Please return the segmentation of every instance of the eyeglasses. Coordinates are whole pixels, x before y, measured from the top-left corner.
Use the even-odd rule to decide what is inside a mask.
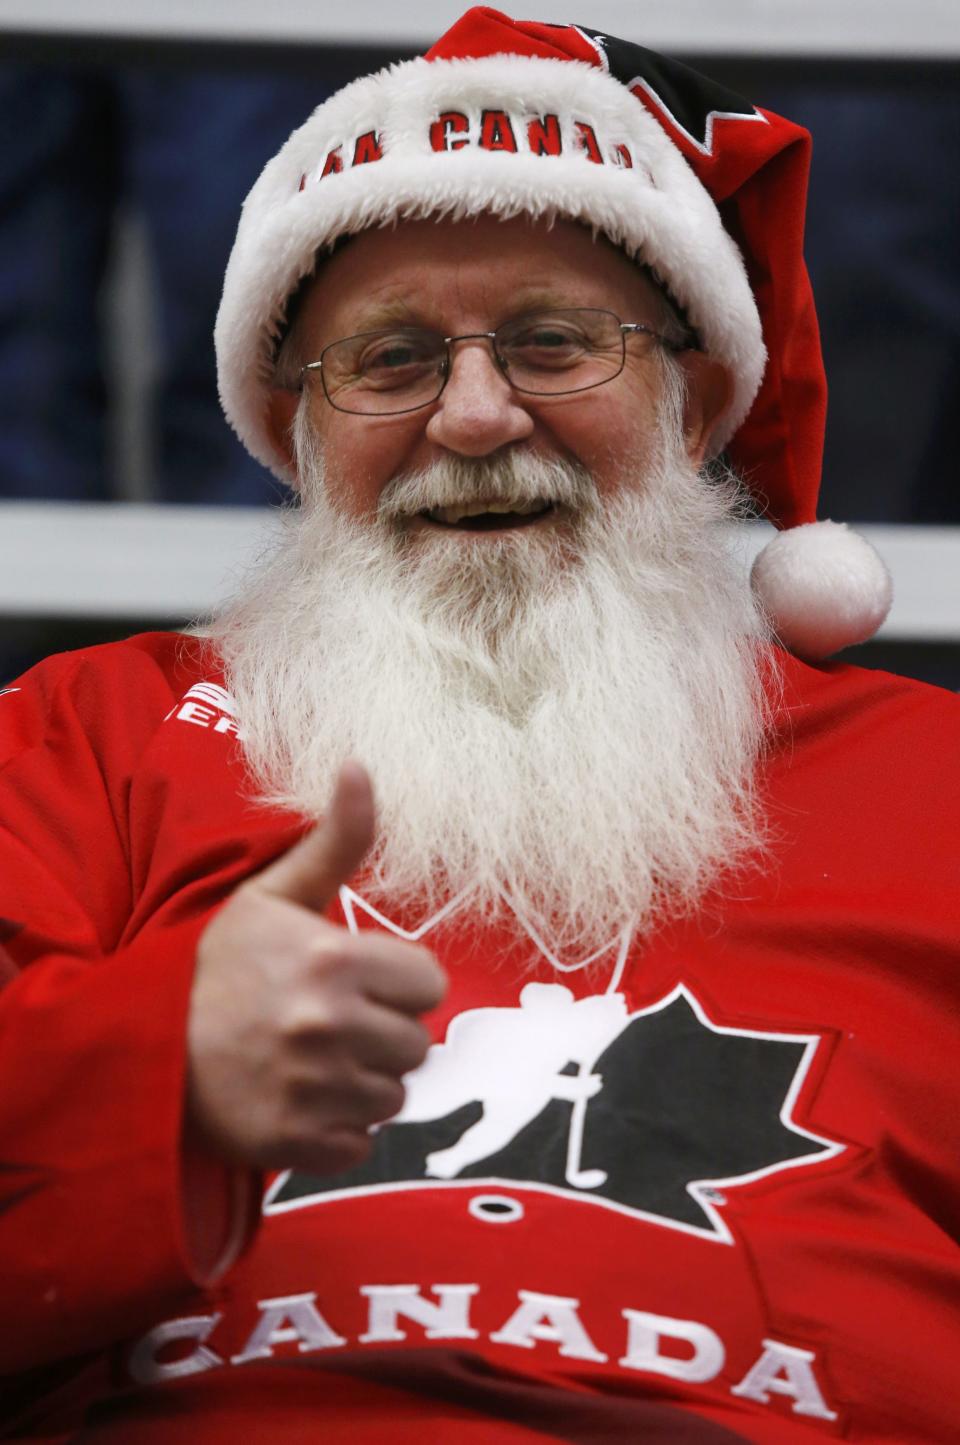
[[[440,396],[450,376],[452,345],[467,340],[489,341],[495,363],[510,385],[519,392],[542,396],[560,396],[591,389],[613,380],[624,370],[627,336],[635,336],[673,351],[686,349],[692,342],[671,340],[642,323],[622,323],[615,314],[602,309],[577,308],[532,313],[506,322],[493,331],[446,337],[436,331],[418,327],[397,327],[364,333],[337,341],[324,348],[319,359],[304,366],[300,372],[301,386],[307,376],[319,373],[327,401],[338,411],[362,415],[395,415],[428,406]]]

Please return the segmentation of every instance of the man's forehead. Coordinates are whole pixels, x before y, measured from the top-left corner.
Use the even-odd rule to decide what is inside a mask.
[[[362,330],[393,324],[445,325],[443,317],[464,304],[488,309],[493,324],[532,309],[583,304],[634,305],[657,295],[644,270],[604,237],[577,223],[561,220],[552,224],[521,218],[506,221],[486,216],[472,220],[411,221],[381,230],[366,231],[342,244],[330,259],[321,263],[301,305],[311,331],[343,316],[357,317]]]

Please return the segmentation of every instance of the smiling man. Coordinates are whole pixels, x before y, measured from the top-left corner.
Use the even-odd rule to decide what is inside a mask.
[[[309,814],[323,814],[344,756],[370,760],[376,779],[380,826],[373,873],[379,902],[417,896],[427,912],[454,896],[489,916],[510,902],[551,945],[592,952],[623,930],[691,905],[709,878],[757,844],[751,782],[765,719],[756,640],[764,630],[738,571],[717,544],[717,525],[736,499],[728,481],[704,487],[697,470],[731,394],[726,368],[689,344],[688,331],[660,289],[621,252],[577,223],[482,218],[409,221],[398,231],[368,231],[337,251],[310,284],[280,353],[270,402],[275,442],[296,474],[301,502],[291,542],[214,630],[244,730],[246,757],[274,796]]]
[[[945,1024],[957,971],[956,699],[905,681],[815,660],[876,628],[890,595],[884,568],[846,529],[814,521],[825,390],[801,245],[808,136],[676,64],[583,27],[520,22],[482,8],[468,12],[427,56],[355,82],[316,111],[269,165],[246,201],[216,329],[224,410],[249,449],[295,490],[277,548],[206,627],[49,660],[0,699],[5,790],[0,903],[10,964],[1,1013],[6,1089],[0,1225],[13,1303],[1,1338],[16,1438],[82,1442],[650,1440],[798,1445],[821,1438],[941,1443],[954,1427],[956,1148],[955,1036]],[[725,538],[748,505],[781,529],[748,582]]]

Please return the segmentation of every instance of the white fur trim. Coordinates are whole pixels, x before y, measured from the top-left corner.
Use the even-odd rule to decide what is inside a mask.
[[[584,221],[656,269],[711,353],[728,366],[734,378],[734,404],[711,443],[719,451],[743,422],[759,387],[765,361],[760,320],[738,249],[723,227],[713,201],[657,121],[619,82],[587,63],[502,55],[482,59],[404,62],[350,84],[317,109],[267,165],[246,200],[229,264],[215,333],[221,397],[227,417],[248,449],[284,480],[291,480],[266,428],[266,394],[274,345],[290,295],[312,267],[317,250],[344,234],[424,216],[523,215]],[[472,143],[454,152],[432,151],[429,126],[445,110],[474,115],[480,107],[499,108],[518,118],[556,113],[564,130],[563,154],[550,156],[482,150]],[[380,134],[384,158],[317,179],[329,150],[341,144],[347,167],[352,140],[370,130]],[[575,147],[574,120],[591,124],[607,154],[607,164],[594,163]],[[632,170],[611,163],[614,145],[626,143],[635,161]]]
[[[777,534],[756,557],[751,574],[751,583],[783,644],[799,656],[817,660],[873,636],[887,616],[893,598],[892,579],[884,562],[867,540],[843,524],[825,521],[803,525]]]

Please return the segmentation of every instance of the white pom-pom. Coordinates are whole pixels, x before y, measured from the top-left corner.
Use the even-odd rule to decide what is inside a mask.
[[[848,646],[871,638],[887,616],[892,600],[892,578],[881,558],[867,540],[843,524],[824,521],[800,526],[778,533],[757,556],[750,575],[752,586],[782,643],[797,655],[812,660],[824,658]]]

